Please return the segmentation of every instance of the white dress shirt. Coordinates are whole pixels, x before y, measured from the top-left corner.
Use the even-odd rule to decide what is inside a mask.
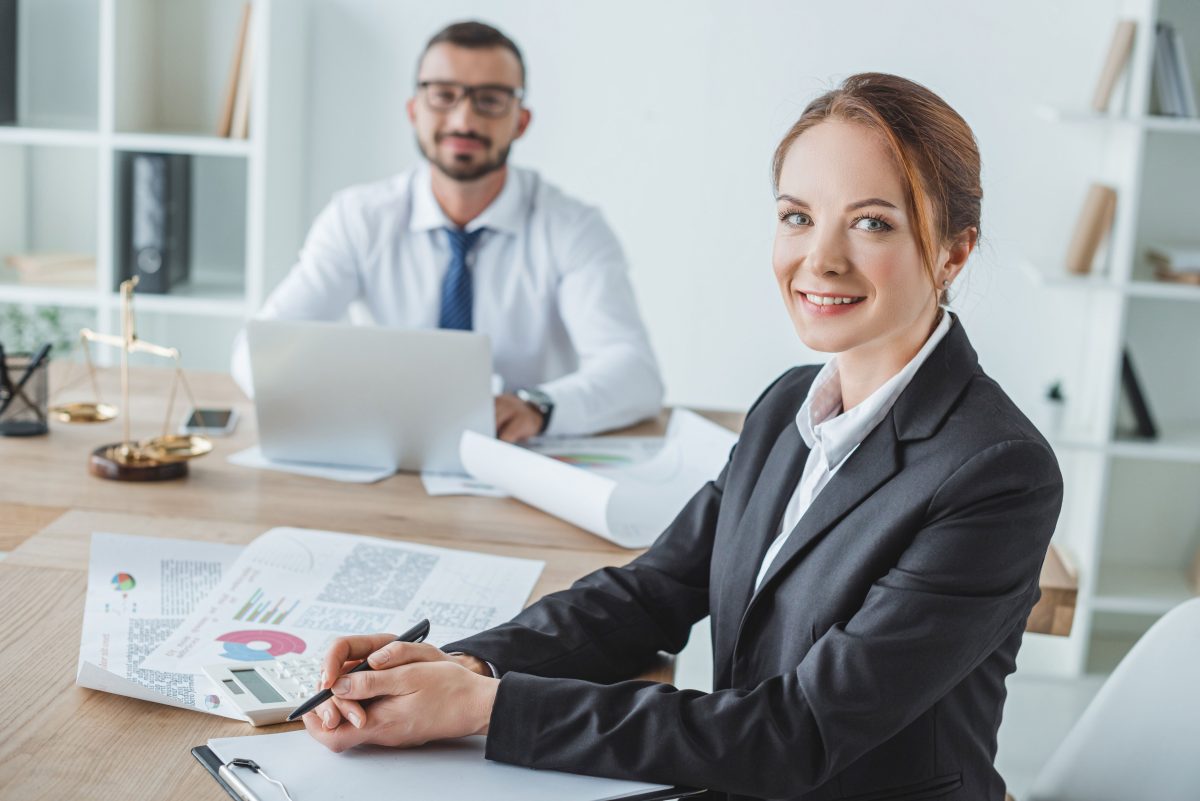
[[[755,589],[761,584],[772,563],[795,527],[816,497],[864,439],[886,416],[924,361],[949,330],[952,317],[943,311],[941,319],[926,342],[914,357],[896,374],[855,407],[842,414],[842,392],[836,356],[826,363],[813,381],[807,396],[796,417],[796,424],[803,439],[810,449],[801,478],[785,509],[779,533],[766,552],[756,578]]]
[[[491,336],[494,372],[502,378],[504,391],[538,387],[555,403],[547,434],[584,434],[623,426],[659,412],[664,387],[636,304],[620,244],[598,210],[569,197],[529,170],[510,166],[501,193],[466,229],[487,228],[467,260],[473,276],[473,329]],[[269,297],[257,317],[268,319],[342,320],[353,300],[363,303],[378,326],[426,329],[438,328],[442,283],[452,255],[443,228],[452,226],[433,195],[429,165],[424,163],[389,179],[340,191],[314,222],[295,266]],[[253,387],[244,333],[235,344],[232,373],[248,395]]]

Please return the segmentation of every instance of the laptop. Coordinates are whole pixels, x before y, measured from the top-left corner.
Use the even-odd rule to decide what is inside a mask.
[[[464,429],[494,437],[494,404],[491,388],[491,354],[489,337],[479,333],[439,330],[407,330],[310,321],[250,320],[247,329],[261,452],[270,460],[411,471],[431,470],[462,472],[458,445]]]

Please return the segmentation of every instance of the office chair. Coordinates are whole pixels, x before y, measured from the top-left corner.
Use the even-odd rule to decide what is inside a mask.
[[[1038,775],[1026,801],[1196,801],[1200,798],[1200,597],[1180,604],[1155,623],[1127,654]]]

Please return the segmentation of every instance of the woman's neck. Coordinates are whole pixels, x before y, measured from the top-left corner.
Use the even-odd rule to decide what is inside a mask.
[[[837,355],[838,362],[837,366],[842,396],[843,412],[848,411],[864,401],[881,386],[898,373],[916,356],[941,321],[943,310],[938,306],[929,325],[914,325],[907,336],[878,343],[868,343]]]

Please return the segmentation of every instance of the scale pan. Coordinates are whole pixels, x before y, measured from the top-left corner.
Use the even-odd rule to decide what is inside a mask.
[[[98,423],[107,422],[117,417],[118,411],[115,406],[103,403],[83,402],[58,405],[49,410],[56,421],[68,423]]]
[[[203,436],[185,434],[161,436],[138,443],[137,448],[142,455],[161,462],[174,462],[183,461],[205,455],[213,449],[212,441]]]

